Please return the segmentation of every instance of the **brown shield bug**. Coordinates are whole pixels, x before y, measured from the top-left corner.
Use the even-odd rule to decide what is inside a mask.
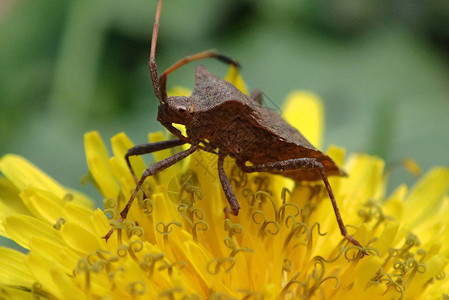
[[[298,181],[323,181],[329,195],[341,233],[350,242],[361,247],[357,241],[349,235],[343,222],[327,176],[332,175],[342,176],[344,174],[330,157],[313,147],[300,132],[285,122],[277,112],[261,106],[259,92],[249,98],[230,83],[214,75],[201,66],[197,67],[195,88],[189,97],[178,96],[168,97],[166,89],[167,76],[175,70],[190,62],[206,58],[215,58],[229,64],[239,66],[237,62],[214,51],[207,51],[186,57],[173,65],[159,76],[155,59],[155,55],[160,16],[163,0],[159,0],[154,25],[150,54],[149,67],[155,93],[160,102],[157,120],[179,139],[136,146],[128,150],[125,156],[126,161],[137,184],[130,199],[120,214],[120,222],[125,219],[132,203],[146,178],[152,176],[185,158],[199,149],[218,154],[218,175],[231,209],[232,214],[237,215],[240,207],[229,180],[225,174],[223,164],[225,157],[232,156],[243,172],[266,172],[283,175]],[[138,181],[129,162],[129,156],[145,154],[186,144],[191,144],[190,148],[153,164],[146,170]],[[186,137],[172,125],[176,123],[186,125]],[[113,231],[112,229],[104,238],[109,238]]]

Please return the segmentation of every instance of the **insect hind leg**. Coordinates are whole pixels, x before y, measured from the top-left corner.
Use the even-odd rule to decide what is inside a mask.
[[[244,162],[237,162],[239,166],[243,171],[247,173],[258,172],[281,171],[293,170],[302,169],[314,169],[318,171],[324,184],[326,188],[333,207],[334,211],[341,233],[348,241],[357,246],[363,248],[360,243],[348,234],[346,227],[343,221],[334,195],[326,174],[324,166],[315,158],[298,158],[294,159],[290,159],[282,161],[271,162],[253,165],[251,166],[246,166]]]

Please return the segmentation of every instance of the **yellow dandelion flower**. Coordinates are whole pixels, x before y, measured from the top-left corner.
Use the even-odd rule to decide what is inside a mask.
[[[96,131],[85,134],[86,155],[91,177],[104,199],[104,210],[94,209],[86,196],[62,186],[23,158],[6,154],[0,161],[0,170],[4,176],[0,180],[0,234],[13,240],[28,251],[24,253],[4,247],[0,247],[0,298],[5,299],[231,299],[342,299],[437,299],[447,297],[448,280],[449,235],[445,234],[449,224],[449,168],[436,168],[424,175],[410,191],[404,184],[386,196],[386,179],[383,160],[364,154],[354,154],[345,160],[344,150],[332,146],[327,153],[349,173],[348,178],[330,178],[342,214],[350,231],[365,248],[361,249],[345,241],[341,236],[326,192],[320,183],[295,184],[289,179],[264,173],[244,174],[230,160],[226,162],[226,170],[241,205],[240,216],[225,218],[223,210],[227,202],[217,176],[216,157],[209,153],[198,151],[183,161],[148,179],[124,222],[117,223],[118,215],[130,196],[135,184],[123,158],[126,151],[134,145],[124,133],[112,137],[112,156]],[[296,92],[289,96],[286,119],[294,121],[289,112],[313,111],[315,121],[293,125],[303,129],[310,124],[315,124],[302,131],[317,144],[321,143],[322,111],[321,101],[310,93]],[[146,168],[141,157],[131,157],[131,163],[137,175]],[[231,70],[228,78],[243,88],[241,78]],[[154,153],[155,161],[171,155],[170,150]],[[149,142],[165,139],[162,133],[149,134]],[[108,242],[102,238],[112,227],[116,229]]]

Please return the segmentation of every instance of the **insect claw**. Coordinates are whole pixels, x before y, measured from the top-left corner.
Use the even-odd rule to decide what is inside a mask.
[[[115,230],[115,228],[113,228],[103,237],[101,238],[106,240],[106,243],[111,236]],[[119,225],[120,224],[124,221],[124,218],[120,218],[118,221]]]
[[[235,209],[232,209],[228,207],[226,207],[223,209],[225,216],[226,219],[230,219],[231,215],[236,216],[238,216],[239,212],[239,208]]]
[[[363,258],[365,256],[369,256],[369,254],[363,246],[356,240],[351,236],[349,235],[345,235],[344,238],[346,238],[349,242],[358,247],[360,247],[361,255],[360,259],[361,258]]]
[[[231,215],[231,209],[229,207],[225,207],[223,210],[225,217],[225,219],[230,219]]]
[[[343,236],[350,242],[354,245],[361,248],[361,249],[365,249],[364,248],[356,239],[355,240],[352,236],[348,235]]]
[[[232,65],[238,69],[242,68],[241,67],[240,63],[234,59],[231,58],[227,56],[220,54],[217,53],[216,56],[217,59],[225,63]]]
[[[349,177],[348,173],[343,170],[340,170],[341,174],[341,176],[345,177]]]
[[[109,238],[110,238],[114,231],[114,229],[111,229],[106,235],[102,237],[103,240],[104,238],[106,242],[107,242]]]

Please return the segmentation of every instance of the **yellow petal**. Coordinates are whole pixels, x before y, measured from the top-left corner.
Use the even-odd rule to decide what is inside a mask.
[[[86,295],[77,285],[75,285],[74,281],[70,279],[70,277],[56,268],[52,268],[50,272],[50,276],[57,287],[59,291],[59,294],[62,299],[72,300],[71,299],[75,300],[84,299]]]
[[[27,208],[23,204],[19,196],[20,191],[7,179],[3,177],[0,177],[0,196],[2,208],[0,211],[0,213],[5,213],[5,209],[10,213],[14,213],[14,212],[22,214],[28,214],[29,212]]]
[[[404,199],[406,195],[408,190],[407,186],[404,184],[399,186],[398,186],[392,194],[386,199],[383,210],[385,214],[390,215],[398,220],[402,220],[402,218],[404,211],[403,206],[404,208]]]
[[[159,178],[159,182],[167,184],[171,179],[181,172],[181,163],[177,163],[172,166],[171,166],[167,169],[159,173],[157,176]],[[173,155],[173,149],[165,149],[167,150],[158,151],[153,153],[154,161],[158,162],[168,157]],[[152,143],[161,141],[165,140],[165,138],[161,131],[156,133],[150,133],[149,136],[149,141]]]
[[[368,199],[378,199],[382,197],[385,189],[385,180],[383,173],[385,163],[379,158],[372,156],[362,154],[358,154],[350,157],[344,169],[350,174],[347,178],[343,178],[342,181],[344,181],[341,186],[342,193],[347,193],[352,199],[356,199],[363,203]]]
[[[105,235],[110,229],[109,221],[105,215],[102,210],[98,209],[93,212],[93,213],[90,218],[91,222],[93,225],[93,233],[95,236],[99,236],[101,237]],[[108,243],[114,243],[114,241],[110,240],[112,241],[108,241]]]
[[[371,256],[360,262],[360,266],[357,272],[357,276],[354,279],[354,285],[353,289],[359,293],[359,295],[363,295],[363,291],[373,277],[382,265],[382,261],[379,257],[375,256]]]
[[[102,194],[107,198],[116,198],[119,192],[119,188],[117,183],[111,173],[109,168],[108,161],[108,154],[105,146],[98,132],[94,131],[85,134],[84,138],[86,157],[90,172],[91,172],[101,190]]]
[[[34,253],[38,254],[44,257],[46,256],[52,258],[53,262],[53,266],[57,266],[67,273],[71,273],[76,265],[79,259],[79,257],[76,253],[66,246],[49,240],[35,237],[30,241],[30,251]]]
[[[210,271],[214,272],[214,267],[211,263],[213,259],[210,254],[203,246],[192,241],[186,241],[183,246],[186,251],[187,256],[193,258],[189,261],[191,261],[193,267],[201,278],[205,283],[207,287],[211,287],[212,290],[225,292],[230,295],[233,295],[233,292],[219,280],[220,278],[219,276],[211,274]],[[224,272],[221,269],[220,272]]]
[[[339,168],[345,172],[344,167],[344,163],[346,152],[344,148],[338,147],[334,145],[332,145],[327,149],[326,154],[328,155],[332,158]],[[343,182],[339,179],[342,177],[330,177],[329,180],[331,185],[334,192],[334,194],[338,195],[340,191],[340,186]]]
[[[3,222],[8,215],[15,214],[30,215],[31,213],[23,203],[19,195],[20,192],[10,181],[3,177],[0,177],[0,235],[7,236],[3,224]]]
[[[426,272],[422,273],[417,272],[412,282],[407,288],[407,295],[420,295],[425,288],[428,282],[438,274],[442,272],[447,265],[449,261],[448,259],[440,255],[436,255],[426,262]]]
[[[301,132],[312,145],[319,149],[322,147],[322,136],[324,128],[324,110],[323,105],[319,97],[311,92],[303,91],[296,91],[289,94],[283,108],[283,116],[286,121]]]
[[[177,211],[177,207],[170,201],[165,197],[165,193],[156,193],[152,195],[153,201],[153,211],[152,215],[154,224],[156,224],[154,228],[155,232],[156,240],[157,244],[161,247],[162,250],[166,250],[169,245],[166,242],[167,238],[170,239],[170,235],[174,232],[181,229],[179,225],[181,220],[179,220],[180,216]],[[166,253],[167,257],[174,260],[170,253]],[[161,232],[172,232],[166,236]]]
[[[247,89],[242,77],[241,76],[238,69],[235,66],[231,65],[227,75],[226,75],[225,79],[231,83],[244,94],[248,95]]]
[[[89,209],[93,209],[94,208],[94,204],[92,200],[87,196],[80,192],[72,189],[68,189],[69,200],[68,198],[68,200],[75,204],[82,206]]]
[[[9,237],[24,248],[29,249],[29,244],[32,238],[35,237],[61,243],[62,241],[60,233],[49,224],[29,216],[19,215],[12,215],[7,217],[5,221],[4,226]]]
[[[117,159],[118,163],[126,170],[128,176],[130,173],[126,164],[124,157],[128,150],[132,148],[134,145],[130,139],[123,133],[120,133],[111,138],[111,142],[112,148],[114,155]],[[129,158],[132,168],[137,176],[143,173],[146,167],[141,155],[136,156],[132,156]]]
[[[26,255],[10,248],[0,247],[0,282],[4,284],[29,287],[36,281],[31,275],[29,270],[25,264]]]
[[[380,257],[387,255],[388,251],[393,245],[393,241],[395,241],[396,235],[398,231],[400,223],[392,221],[387,223],[382,233],[377,241],[373,243],[373,247],[374,247],[379,251],[380,255]]]
[[[449,168],[435,168],[427,173],[413,188],[405,201],[405,207],[404,216],[406,216],[407,223],[414,224],[421,222],[433,213],[439,208],[439,204],[444,195],[446,195],[449,189]]]
[[[171,97],[172,96],[186,96],[186,97],[190,95],[192,91],[189,89],[183,87],[177,86],[170,88],[167,92],[167,96]]]
[[[20,195],[24,203],[36,218],[37,218],[51,224],[56,222],[58,218],[63,217],[63,212],[64,201],[53,194],[49,192],[44,191],[31,187],[29,187],[23,191]]]
[[[90,232],[85,229],[77,224],[72,222],[68,222],[62,226],[60,231],[62,237],[68,246],[69,246],[74,250],[78,252],[83,255],[87,255],[87,254],[96,250],[97,249],[101,248],[99,241],[99,239]]]
[[[156,162],[162,160],[167,157],[171,156],[171,154],[172,154],[170,149],[165,149],[167,150],[163,150],[152,153],[153,157]],[[166,140],[164,134],[161,132],[154,132],[156,133],[151,133],[148,135],[150,143],[160,142]]]
[[[61,198],[67,193],[67,190],[54,180],[31,163],[19,156],[11,154],[7,154],[0,159],[0,170],[19,190],[23,190],[29,187],[33,187],[50,192]]]
[[[66,219],[66,221],[75,223],[90,231],[92,225],[90,221],[90,217],[91,217],[93,211],[82,206],[70,202],[65,205],[63,212]]]
[[[35,300],[37,295],[33,295],[28,289],[30,287],[11,286],[5,285],[0,283],[0,299],[5,300],[15,300],[19,299],[22,300]]]
[[[43,290],[50,293],[55,296],[59,299],[63,299],[59,293],[59,290],[53,279],[50,274],[50,269],[53,268],[53,262],[50,258],[45,255],[41,255],[34,252],[30,252],[26,258],[26,264],[30,270],[30,271],[37,280],[41,285]]]
[[[330,156],[339,167],[342,168],[343,166],[344,161],[346,153],[346,150],[343,148],[333,145],[332,145],[327,149],[326,154]]]

